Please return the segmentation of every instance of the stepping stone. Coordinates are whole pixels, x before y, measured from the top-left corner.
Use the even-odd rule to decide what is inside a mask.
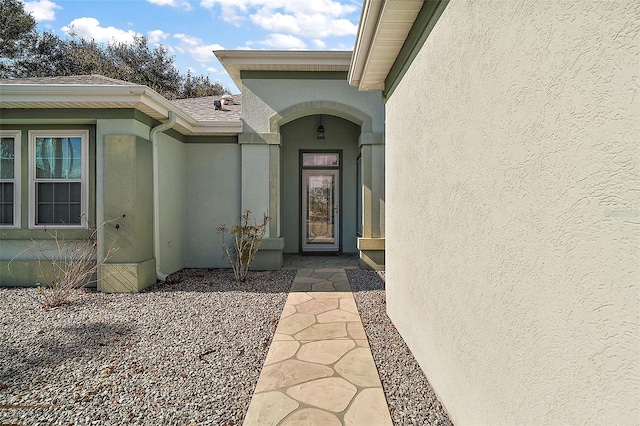
[[[314,299],[308,301],[301,304],[296,307],[297,311],[301,313],[314,314],[319,314],[328,311],[333,310],[338,308],[339,304],[339,299]]]
[[[353,298],[351,297],[349,298],[344,298],[340,299],[340,306],[339,304],[340,309],[349,312],[356,314],[358,314],[358,312],[356,304]]]
[[[317,315],[317,321],[320,323],[343,322],[349,322],[360,321],[359,315],[353,313],[340,310],[340,309],[330,311]]]
[[[314,298],[304,293],[290,293],[287,299],[285,307],[287,305],[294,305],[294,306],[312,299]]]
[[[361,322],[351,322],[347,324],[347,330],[351,338],[355,339],[356,340],[367,340],[367,337],[363,326]]]
[[[255,392],[261,392],[274,390],[295,385],[312,380],[327,377],[334,375],[334,371],[329,367],[316,364],[289,359],[275,364],[264,366],[257,383]]]
[[[344,422],[345,426],[359,426],[363,425],[372,426],[393,426],[390,416],[386,399],[381,388],[375,388],[373,389],[364,389],[357,395],[344,417]]]
[[[298,350],[300,346],[299,342],[293,340],[285,341],[273,341],[269,349],[264,365],[268,365],[276,363],[290,358],[295,355]]]
[[[283,309],[283,311],[281,315],[281,319],[284,318],[285,318],[296,313],[296,309],[294,305],[285,305]]]
[[[311,291],[311,284],[309,283],[304,283],[296,282],[294,281],[290,290],[291,293],[300,292],[306,292]]]
[[[313,408],[304,408],[292,414],[283,421],[280,425],[283,426],[319,425],[326,426],[342,426],[342,422],[335,415],[319,409]]]
[[[323,281],[321,282],[312,284],[312,291],[323,292],[330,292],[335,291],[335,289],[333,283],[329,281]]]
[[[381,387],[379,376],[372,357],[371,352],[368,348],[358,347],[349,352],[339,361],[334,366],[335,371],[350,382],[358,386],[365,387]]]
[[[320,340],[324,340],[348,337],[346,326],[344,323],[331,323],[327,324],[316,324],[296,334],[294,339],[301,341]]]
[[[350,340],[325,340],[303,344],[296,357],[300,360],[326,365],[336,363],[343,355],[356,346],[354,341]]]
[[[348,282],[349,281],[337,281],[339,282],[334,282],[334,289],[335,287],[336,291],[345,292],[350,292],[351,290],[351,288]]]
[[[261,394],[257,393],[253,395],[250,406],[244,421],[244,426],[277,426],[287,415],[295,410],[299,407],[299,403],[280,392],[268,392]]]
[[[285,318],[281,319],[276,329],[280,333],[285,334],[292,335],[308,327],[316,322],[316,318],[314,315],[301,313],[297,313],[292,315]]]
[[[294,386],[287,390],[287,395],[301,402],[323,409],[337,413],[343,411],[349,404],[357,391],[356,386],[341,378],[333,377],[329,378],[320,379]]]

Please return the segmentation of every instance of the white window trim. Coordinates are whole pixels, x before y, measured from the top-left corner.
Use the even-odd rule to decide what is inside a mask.
[[[20,207],[22,190],[21,189],[21,147],[22,149],[21,140],[21,131],[17,130],[0,130],[0,137],[5,138],[14,137],[14,176],[13,180],[5,179],[0,179],[0,182],[14,182],[14,223],[10,225],[4,224],[0,224],[0,228],[5,229],[11,229],[20,228],[21,224],[21,209]]]
[[[38,225],[35,223],[36,219],[36,189],[35,148],[36,138],[41,137],[71,138],[76,137],[80,137],[82,141],[81,193],[81,216],[88,218],[89,184],[89,130],[34,130],[29,132],[29,229],[41,229],[45,228],[66,229],[88,229],[88,222],[82,219],[80,225],[60,225],[56,224]]]

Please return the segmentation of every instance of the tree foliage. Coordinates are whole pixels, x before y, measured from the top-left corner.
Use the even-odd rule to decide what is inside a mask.
[[[174,58],[165,46],[159,45],[150,48],[148,39],[143,36],[136,36],[132,43],[113,42],[108,44],[103,44],[77,36],[72,33],[70,38],[63,39],[50,32],[37,33],[35,19],[25,12],[23,3],[19,0],[0,0],[0,78],[20,78],[83,75],[96,74],[147,86],[169,99],[219,95],[230,92],[220,82],[211,82],[208,76],[200,75],[195,76],[189,70],[186,75],[180,73],[174,63]]]
[[[29,53],[37,36],[35,19],[29,14],[25,12],[23,3],[19,0],[0,0],[0,75],[10,74],[15,62],[20,60]]]

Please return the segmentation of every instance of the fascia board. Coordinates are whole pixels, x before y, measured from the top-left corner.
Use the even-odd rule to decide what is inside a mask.
[[[167,118],[169,111],[174,111],[177,115],[175,124],[182,127],[193,133],[242,133],[242,125],[241,121],[204,121],[198,122],[189,115],[156,92],[144,86],[107,86],[85,85],[46,85],[40,84],[34,85],[9,84],[0,86],[0,108],[4,102],[9,103],[39,104],[48,103],[89,103],[110,105],[114,103],[127,104],[132,108],[150,110],[156,113],[153,118],[161,120]]]
[[[192,127],[192,133],[197,135],[198,134],[237,134],[242,133],[243,125],[242,127],[242,122],[238,120],[239,121],[198,121],[195,126]]]
[[[384,0],[365,0],[361,14],[359,26],[348,76],[348,81],[351,86],[359,86],[367,59],[368,59],[375,31],[378,26],[378,22],[383,5]]]

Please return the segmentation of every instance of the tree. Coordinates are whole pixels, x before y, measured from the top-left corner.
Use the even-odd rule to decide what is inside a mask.
[[[63,39],[50,32],[37,33],[35,19],[25,11],[21,0],[0,0],[0,78],[22,78],[97,74],[147,86],[169,99],[208,96],[229,93],[228,89],[218,82],[212,83],[208,77],[203,75],[193,76],[190,71],[184,77],[174,64],[174,58],[166,47],[160,45],[150,48],[148,39],[144,36],[136,36],[132,43],[115,42],[104,44],[77,36],[72,32],[69,38]]]
[[[0,77],[5,77],[10,76],[15,61],[22,59],[31,52],[34,43],[37,37],[36,22],[34,18],[24,10],[24,4],[19,0],[0,0]]]

